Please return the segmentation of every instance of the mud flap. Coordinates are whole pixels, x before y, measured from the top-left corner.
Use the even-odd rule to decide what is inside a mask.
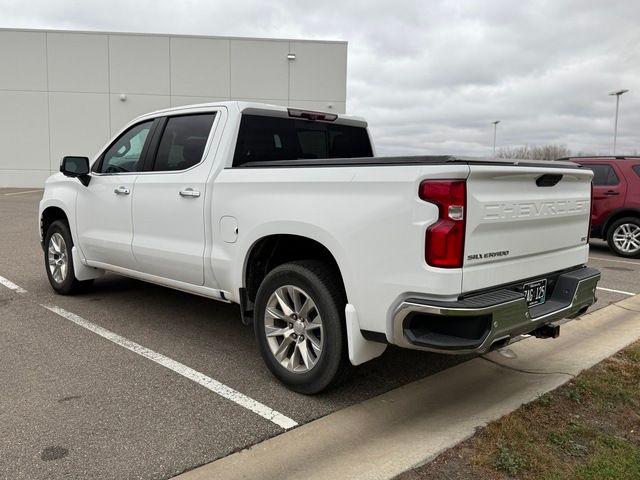
[[[362,336],[356,311],[353,305],[347,304],[345,308],[345,314],[347,330],[347,336],[349,357],[350,361],[354,366],[362,364],[379,356],[385,351],[387,344],[380,343],[367,340]]]
[[[75,276],[78,281],[84,281],[99,278],[104,275],[105,271],[102,269],[86,266],[83,262],[81,255],[78,250],[74,245],[72,248],[72,256]]]

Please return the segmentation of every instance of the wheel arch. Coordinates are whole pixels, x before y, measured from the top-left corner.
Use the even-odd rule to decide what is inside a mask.
[[[609,215],[603,225],[602,236],[605,240],[608,236],[608,231],[612,224],[616,221],[622,218],[627,217],[634,217],[640,220],[640,208],[627,207],[615,210]]]
[[[246,300],[253,302],[260,284],[267,274],[276,267],[290,261],[301,260],[319,260],[331,266],[340,282],[340,287],[346,298],[348,298],[343,271],[338,261],[329,248],[317,240],[304,235],[279,233],[266,235],[256,240],[251,246],[245,258],[242,278],[245,292]]]
[[[41,245],[44,249],[44,241],[46,233],[49,228],[51,224],[58,220],[65,220],[69,225],[69,218],[65,211],[58,206],[51,205],[45,208],[42,212],[40,219],[40,231]]]

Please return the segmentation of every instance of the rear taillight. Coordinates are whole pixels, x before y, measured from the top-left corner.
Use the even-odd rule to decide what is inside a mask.
[[[459,268],[463,266],[466,207],[466,182],[462,180],[425,180],[419,186],[419,197],[423,200],[437,205],[439,210],[439,220],[426,230],[425,248],[425,260],[430,266],[445,268]]]

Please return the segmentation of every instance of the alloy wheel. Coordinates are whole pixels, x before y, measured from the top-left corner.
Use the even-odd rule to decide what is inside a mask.
[[[276,360],[289,371],[295,373],[305,373],[311,370],[316,365],[322,354],[324,340],[322,319],[316,304],[308,293],[298,287],[291,285],[286,285],[278,288],[270,296],[265,310],[264,325],[267,343]]]
[[[640,226],[632,223],[625,223],[618,226],[613,233],[613,241],[616,247],[622,252],[626,254],[633,254],[640,251]]]
[[[62,284],[67,277],[68,267],[68,251],[66,243],[63,236],[58,232],[52,234],[49,240],[48,251],[48,262],[51,275],[54,281],[58,284]]]

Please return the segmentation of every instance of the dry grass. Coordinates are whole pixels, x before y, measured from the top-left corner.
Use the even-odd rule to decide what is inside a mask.
[[[533,479],[640,480],[640,341],[625,350],[584,372],[574,380],[478,431],[475,436],[445,453],[429,464],[405,474],[401,478],[449,479],[453,480],[480,479]]]

